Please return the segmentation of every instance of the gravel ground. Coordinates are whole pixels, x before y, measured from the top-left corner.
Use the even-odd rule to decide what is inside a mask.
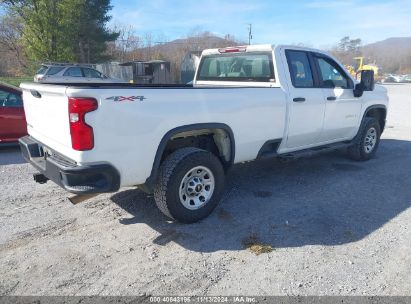
[[[364,163],[351,162],[340,152],[284,163],[268,160],[237,166],[229,175],[224,200],[208,219],[194,225],[182,225],[168,221],[155,207],[153,198],[136,189],[125,189],[118,193],[101,195],[74,207],[67,200],[67,193],[52,183],[41,185],[34,183],[31,174],[36,171],[22,160],[17,149],[0,149],[0,295],[11,295],[259,295],[411,295],[411,118],[411,85],[387,85],[391,99],[387,128],[375,159]],[[258,255],[247,247],[251,243],[264,246],[265,252]]]

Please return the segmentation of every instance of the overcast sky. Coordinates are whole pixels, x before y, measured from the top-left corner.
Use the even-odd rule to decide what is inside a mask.
[[[367,43],[385,39],[391,37],[411,37],[411,0],[306,0],[283,1],[271,0],[256,0],[252,1],[230,0],[144,0],[112,0],[113,8],[112,13],[113,17],[112,24],[132,25],[139,36],[149,32],[158,37],[164,36],[168,41],[178,38],[185,37],[194,30],[206,30],[221,36],[232,34],[239,40],[248,41],[248,35],[247,24],[251,23],[253,27],[253,43],[302,43],[317,47],[334,45],[340,38],[347,35],[353,38],[360,38]]]

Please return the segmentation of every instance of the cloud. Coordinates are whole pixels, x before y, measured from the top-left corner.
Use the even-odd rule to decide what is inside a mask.
[[[411,34],[409,30],[411,27],[411,9],[408,0],[393,0],[389,2],[364,4],[360,5],[355,5],[356,9],[350,11],[350,14],[343,14],[342,18],[347,24],[348,28],[352,29],[367,30],[389,30],[394,32],[396,30],[401,32],[404,28]]]
[[[409,0],[394,0],[388,1],[372,0],[350,0],[346,1],[334,0],[329,1],[315,0],[305,5],[306,9],[317,9],[317,11],[322,11],[322,17],[327,20],[324,28],[325,32],[330,34],[334,33],[340,35],[336,37],[348,35],[361,38],[364,42],[371,42],[395,36],[411,36],[411,8]]]
[[[325,1],[321,0],[316,0],[318,1],[313,1],[309,3],[306,3],[304,6],[308,8],[316,8],[323,9],[332,8],[336,8],[347,7],[353,4],[353,2],[352,1],[344,0]]]
[[[163,34],[171,40],[177,38],[187,35],[194,28],[198,28],[212,32],[221,33],[220,37],[229,34],[233,34],[240,39],[244,39],[239,35],[239,31],[245,37],[247,32],[246,23],[250,23],[249,18],[265,8],[265,3],[245,2],[244,3],[232,0],[206,0],[199,2],[188,0],[175,1],[155,0],[143,2],[137,1],[115,0],[113,2],[114,7],[113,12],[112,24],[132,24],[138,35],[149,31],[155,35]]]
[[[359,37],[368,42],[376,41],[395,36],[411,36],[411,7],[408,0],[336,0],[286,1],[258,0],[251,2],[232,0],[204,0],[199,2],[190,0],[153,0],[149,1],[131,0],[111,0],[114,6],[112,23],[132,24],[139,36],[149,32],[155,35],[162,35],[171,40],[185,36],[195,28],[212,32],[220,35],[231,34],[238,39],[246,41],[248,38],[247,23],[253,23],[253,34],[255,43],[294,43],[301,42],[316,45],[330,44],[335,43],[343,36]]]

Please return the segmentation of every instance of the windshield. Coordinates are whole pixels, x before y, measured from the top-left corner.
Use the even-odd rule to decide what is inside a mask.
[[[270,82],[274,82],[274,72],[271,53],[253,52],[249,53],[242,53],[214,55],[203,57],[202,61],[200,65],[197,80],[224,81],[243,81]]]
[[[48,68],[47,66],[43,66],[35,73],[39,75],[44,75]]]

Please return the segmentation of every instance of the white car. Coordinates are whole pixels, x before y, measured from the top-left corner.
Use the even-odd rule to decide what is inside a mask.
[[[42,183],[51,180],[70,192],[78,194],[113,192],[123,187],[136,186],[148,192],[154,192],[155,203],[165,215],[180,222],[191,223],[207,217],[217,205],[223,192],[225,173],[233,164],[265,158],[297,157],[331,149],[346,148],[352,159],[365,161],[373,157],[377,150],[381,134],[384,130],[388,103],[387,90],[381,86],[374,86],[373,71],[363,71],[359,84],[332,55],[319,50],[290,46],[253,45],[249,46],[204,50],[192,86],[141,86],[133,84],[28,84],[21,84],[29,135],[20,140],[23,156],[41,172],[35,175],[35,181]]]
[[[393,75],[391,74],[387,76],[381,81],[384,83],[397,83],[401,82],[401,77],[397,75]]]
[[[119,79],[110,78],[94,69],[86,66],[76,65],[66,65],[43,65],[36,73],[34,77],[34,82],[55,83],[72,83],[91,82],[96,83],[100,82],[109,83],[122,83],[126,82]]]

